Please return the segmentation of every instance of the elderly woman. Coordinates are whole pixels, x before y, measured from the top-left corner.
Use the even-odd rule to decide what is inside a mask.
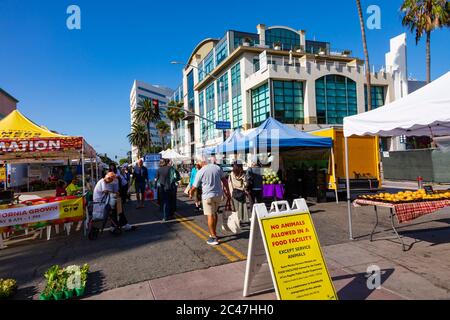
[[[229,185],[233,203],[234,211],[237,211],[240,222],[247,223],[249,222],[249,218],[247,206],[246,201],[246,183],[244,170],[241,162],[235,161],[233,165],[233,169],[229,177]]]

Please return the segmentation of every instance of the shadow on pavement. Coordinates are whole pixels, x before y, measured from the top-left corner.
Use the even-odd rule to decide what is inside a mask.
[[[337,292],[339,299],[344,300],[365,300],[372,294],[375,289],[368,289],[368,279],[366,273],[358,273],[356,274],[352,274],[332,277],[333,282],[343,280],[353,278],[352,280]],[[391,268],[387,269],[381,269],[381,285],[394,273],[394,269]],[[373,282],[369,280],[369,284]]]
[[[90,272],[88,275],[88,279],[86,289],[86,296],[90,296],[101,292],[105,290],[105,277],[102,271],[96,271],[94,272]]]
[[[29,287],[25,287],[19,288],[14,296],[14,300],[28,300],[33,299],[34,296],[38,294],[38,290],[36,286],[27,286]]]

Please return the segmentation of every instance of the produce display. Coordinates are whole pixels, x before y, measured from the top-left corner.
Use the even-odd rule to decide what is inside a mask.
[[[74,297],[79,297],[85,295],[85,290],[89,268],[89,264],[85,264],[82,266],[72,265],[62,268],[58,265],[54,265],[46,271],[44,275],[47,280],[46,286],[44,290],[40,295],[40,300],[57,300],[70,299]]]
[[[357,198],[362,199],[376,201],[390,203],[399,203],[418,202],[422,201],[445,200],[450,200],[450,191],[436,191],[432,194],[428,194],[424,189],[420,189],[416,191],[403,191],[396,193],[381,193],[373,195],[362,195]]]
[[[277,175],[275,171],[269,168],[265,168],[263,172],[263,184],[281,184],[281,181]]]
[[[17,287],[16,280],[12,279],[1,279],[0,277],[0,299],[4,299],[11,298],[13,295]]]

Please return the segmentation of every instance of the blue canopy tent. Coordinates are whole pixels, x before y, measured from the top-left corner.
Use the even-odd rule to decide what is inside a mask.
[[[318,160],[322,158],[331,156],[330,160],[332,163],[331,168],[333,176],[335,175],[333,154],[332,152],[327,155],[324,153],[326,149],[332,149],[332,139],[328,137],[320,137],[304,132],[282,123],[269,116],[259,127],[243,132],[238,129],[225,141],[215,147],[208,148],[205,150],[207,154],[234,153],[252,153],[256,156],[257,153],[264,153],[277,154],[278,150],[282,151],[284,159],[297,159],[302,156],[304,160]]]
[[[308,147],[315,148],[332,148],[332,139],[325,137],[318,137],[291,127],[280,122],[271,117],[269,117],[258,127],[254,129],[248,134],[243,133],[240,129],[235,130],[229,138],[215,147],[206,148],[205,150],[207,154],[220,153],[229,153],[241,151],[254,151],[256,146],[264,148]]]
[[[269,117],[257,128],[245,137],[249,144],[240,144],[248,148],[255,148],[255,142],[258,146],[277,147],[281,148],[286,147],[303,147],[332,148],[332,139],[325,137],[318,137],[291,127],[280,122],[271,117]]]
[[[238,128],[223,142],[220,144],[216,146],[207,148],[204,149],[206,154],[230,153],[240,150],[245,150],[246,143],[246,139],[240,128]],[[248,142],[247,145],[248,147]]]

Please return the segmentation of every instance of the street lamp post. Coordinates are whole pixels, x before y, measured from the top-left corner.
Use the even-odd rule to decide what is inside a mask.
[[[191,64],[187,64],[177,61],[172,61],[169,63],[173,64],[177,64],[186,66],[190,66],[206,74],[207,75],[211,76],[211,77],[219,82],[219,104],[222,105],[222,94],[221,90],[224,85],[219,79],[219,78],[210,73],[207,73],[196,66]],[[226,129],[223,130],[223,141],[225,141],[226,137]],[[206,120],[210,122],[212,121],[208,119],[207,119]]]

